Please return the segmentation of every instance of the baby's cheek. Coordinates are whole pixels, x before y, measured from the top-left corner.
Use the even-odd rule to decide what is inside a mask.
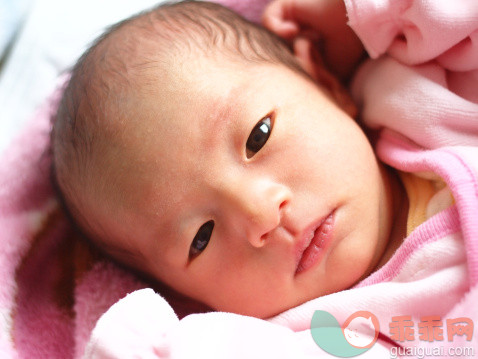
[[[354,238],[353,234],[342,239],[331,251],[327,259],[325,269],[325,275],[327,279],[327,284],[330,292],[335,292],[346,289],[353,285],[363,276],[370,264],[372,257],[370,243],[364,243],[362,247],[360,242],[367,242],[361,240],[361,238]]]

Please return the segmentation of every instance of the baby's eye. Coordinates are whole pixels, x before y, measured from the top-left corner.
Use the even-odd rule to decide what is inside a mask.
[[[214,226],[214,221],[210,220],[202,225],[199,229],[194,238],[191,244],[189,253],[189,257],[192,258],[198,255],[205,249],[209,242]]]
[[[246,143],[246,154],[247,158],[253,157],[265,144],[269,138],[272,129],[271,122],[271,116],[268,115],[259,121],[255,126],[251,132]]]

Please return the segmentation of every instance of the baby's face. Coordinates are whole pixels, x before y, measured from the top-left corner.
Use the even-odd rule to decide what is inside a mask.
[[[170,66],[169,72],[149,67],[144,74],[144,87],[132,93],[128,102],[129,116],[121,150],[125,163],[117,164],[120,182],[116,208],[124,208],[108,220],[111,231],[119,229],[129,237],[120,245],[139,254],[136,266],[181,292],[216,309],[260,317],[268,317],[316,297],[348,288],[373,269],[385,248],[390,230],[390,209],[388,183],[367,139],[358,125],[314,84],[284,66],[268,64],[236,64],[194,59]]]

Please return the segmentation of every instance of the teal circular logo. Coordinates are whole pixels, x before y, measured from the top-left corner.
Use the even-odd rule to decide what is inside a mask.
[[[358,311],[352,314],[341,326],[335,317],[327,311],[317,310],[314,313],[311,323],[311,333],[314,340],[318,346],[328,353],[338,357],[353,357],[363,353],[370,349],[375,343],[378,337],[379,331],[379,322],[375,315],[367,311]]]

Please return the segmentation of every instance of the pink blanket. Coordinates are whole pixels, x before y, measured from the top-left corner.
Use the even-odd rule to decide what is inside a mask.
[[[61,210],[50,181],[50,162],[49,147],[50,115],[55,109],[58,97],[57,92],[39,109],[23,132],[16,138],[2,156],[0,170],[0,358],[74,358],[81,357],[90,334],[98,319],[109,307],[130,292],[148,286],[138,278],[105,259],[78,239]],[[221,2],[255,21],[259,20],[264,6],[269,0],[222,0]],[[171,294],[170,301],[175,303],[175,309],[180,317],[190,312],[204,310],[195,304],[183,301]]]

